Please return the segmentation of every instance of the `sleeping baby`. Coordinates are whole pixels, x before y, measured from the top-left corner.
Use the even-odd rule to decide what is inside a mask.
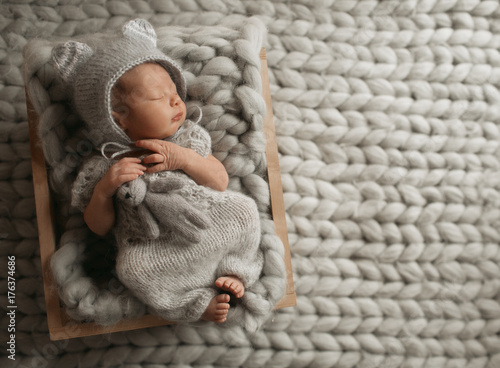
[[[228,177],[224,167],[211,153],[210,135],[196,123],[186,118],[186,83],[179,66],[156,48],[156,35],[151,25],[142,19],[127,23],[119,34],[113,36],[103,46],[71,41],[56,47],[53,52],[54,67],[73,88],[73,102],[99,150],[85,160],[74,183],[72,203],[83,211],[85,222],[92,231],[99,235],[113,234],[118,248],[116,270],[120,281],[156,314],[171,321],[193,322],[201,319],[221,323],[226,321],[231,304],[245,296],[245,290],[258,280],[262,270],[263,256],[260,247],[260,218],[255,202],[243,194],[227,190]]]

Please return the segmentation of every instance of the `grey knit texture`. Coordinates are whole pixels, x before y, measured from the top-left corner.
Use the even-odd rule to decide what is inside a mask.
[[[17,357],[6,367],[89,368],[93,367],[160,368],[266,367],[281,368],[500,368],[500,177],[500,3],[495,0],[351,0],[212,0],[4,0],[1,6],[0,79],[1,142],[0,173],[2,193],[3,285],[7,285],[6,254],[17,256]],[[159,45],[169,44],[184,70],[203,70],[205,57],[223,56],[225,47],[235,49],[227,31],[187,36],[181,29],[198,25],[219,26],[230,21],[242,23],[250,16],[257,16],[268,27],[266,50],[297,301],[297,307],[278,310],[259,333],[251,334],[236,329],[218,329],[213,327],[167,326],[53,343],[48,338],[36,228],[26,118],[21,49],[29,40],[55,36],[66,39],[101,30],[120,29],[124,22],[140,15],[150,20],[157,30],[164,26],[178,30],[159,34]],[[214,152],[230,168],[232,179],[244,174],[235,163],[245,161],[234,152],[242,152],[240,121],[227,119],[219,124],[208,123],[239,100],[232,93],[203,93],[217,108],[204,109],[203,124],[211,134]],[[38,96],[37,103],[60,137],[64,133],[57,115],[68,111],[43,101],[65,101],[46,66],[52,45],[45,42],[45,51],[32,60],[32,82],[51,90]],[[72,164],[65,154],[49,156],[59,173]],[[232,74],[235,69],[226,68],[203,78],[214,82]],[[189,85],[199,79],[188,75]],[[234,53],[244,56],[242,48]]]

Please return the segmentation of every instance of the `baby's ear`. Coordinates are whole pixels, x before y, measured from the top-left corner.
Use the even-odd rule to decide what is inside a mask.
[[[115,122],[121,129],[125,131],[127,127],[126,124],[126,116],[128,115],[128,111],[124,108],[120,109],[119,107],[118,109],[112,110],[111,115],[112,113],[112,117]]]
[[[56,70],[64,80],[68,81],[73,77],[80,66],[82,65],[92,56],[93,52],[91,48],[86,44],[74,41],[68,41],[53,48],[52,55],[53,63]]]
[[[157,36],[155,31],[152,25],[147,21],[143,19],[137,19],[127,22],[123,27],[122,31],[125,36],[132,39],[138,39],[143,40],[150,43],[155,47],[157,42]]]

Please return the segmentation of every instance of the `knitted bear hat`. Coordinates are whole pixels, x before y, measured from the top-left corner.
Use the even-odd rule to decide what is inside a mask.
[[[150,23],[142,19],[136,19],[125,24],[120,32],[101,39],[90,47],[89,44],[75,41],[69,41],[54,48],[52,54],[54,67],[64,80],[72,86],[73,100],[77,111],[85,122],[90,132],[86,135],[91,137],[94,145],[98,147],[105,142],[113,142],[123,145],[129,145],[133,142],[116,123],[111,114],[111,91],[113,86],[124,73],[136,66],[148,62],[156,62],[165,68],[176,85],[179,96],[184,102],[186,98],[186,82],[179,66],[156,47],[157,37],[153,27]]]

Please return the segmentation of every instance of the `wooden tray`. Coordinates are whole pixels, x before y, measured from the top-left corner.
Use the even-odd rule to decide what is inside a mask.
[[[140,318],[124,320],[112,326],[103,326],[92,323],[79,323],[69,318],[60,304],[56,286],[50,269],[50,258],[56,248],[56,237],[54,213],[52,206],[50,191],[48,185],[45,160],[38,134],[38,117],[27,94],[27,106],[34,187],[39,238],[41,262],[44,282],[44,288],[49,332],[51,340],[57,340],[123,331],[165,325],[174,323],[152,315],[146,315]],[[287,282],[286,293],[276,307],[278,309],[296,305],[296,296],[293,282],[291,260],[288,239],[276,140],[272,109],[267,63],[265,51],[263,48],[260,54],[261,64],[261,74],[263,85],[263,96],[265,100],[267,109],[264,124],[264,130],[267,141],[266,147],[272,214],[278,236],[282,239],[285,249],[285,262],[287,273]]]

